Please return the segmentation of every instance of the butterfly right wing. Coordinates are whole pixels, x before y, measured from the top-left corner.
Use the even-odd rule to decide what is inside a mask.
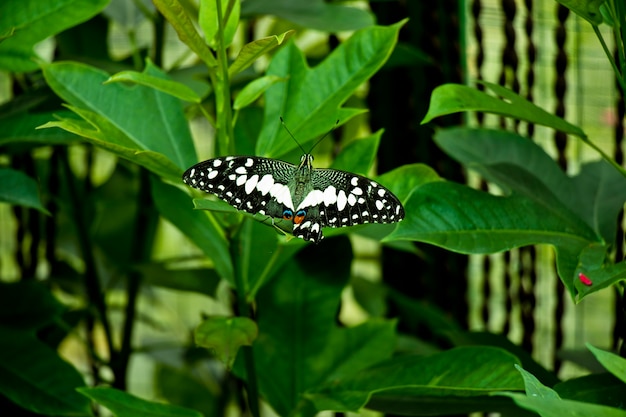
[[[229,156],[206,160],[191,167],[183,174],[183,181],[190,186],[215,195],[237,209],[254,214],[258,213],[272,217],[282,217],[284,208],[290,208],[293,212],[293,204],[290,191],[287,185],[296,167],[291,164],[282,161],[260,157],[242,156]]]

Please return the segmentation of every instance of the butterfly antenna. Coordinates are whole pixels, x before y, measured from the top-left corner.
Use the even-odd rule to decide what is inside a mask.
[[[281,115],[280,119],[282,124],[285,129],[293,139],[298,145],[302,151],[304,153],[308,153],[310,154],[315,147],[324,139],[338,127],[339,121],[340,120],[337,120],[335,125],[325,134],[318,140],[315,143],[311,148],[310,152],[306,152],[289,129],[287,127]]]
[[[295,137],[286,125],[281,115],[280,120],[284,128],[296,143],[302,151],[303,153],[307,153],[297,140]]]

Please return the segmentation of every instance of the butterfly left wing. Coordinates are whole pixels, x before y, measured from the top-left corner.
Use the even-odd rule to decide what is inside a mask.
[[[312,188],[295,210],[305,209],[307,213],[305,221],[300,224],[294,224],[294,235],[303,239],[317,242],[323,238],[321,227],[342,227],[368,223],[391,223],[401,221],[405,215],[403,206],[397,197],[386,188],[374,181],[360,175],[332,169],[313,169],[311,179]]]
[[[287,207],[293,210],[290,190],[287,186],[288,181],[293,175],[294,165],[281,161],[267,158],[246,156],[230,156],[206,160],[191,167],[183,174],[183,181],[193,187],[214,194],[237,209],[254,214],[258,213],[274,217],[282,217],[283,207]]]

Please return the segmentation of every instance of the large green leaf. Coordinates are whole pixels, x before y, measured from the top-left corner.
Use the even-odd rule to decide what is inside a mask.
[[[110,139],[112,143],[142,151],[156,152],[171,160],[179,169],[185,169],[198,161],[186,118],[179,100],[169,95],[153,89],[139,85],[128,86],[120,83],[102,85],[110,78],[107,73],[86,65],[66,62],[47,65],[43,69],[46,80],[55,93],[75,108],[93,112],[117,129],[125,138]],[[165,74],[148,62],[145,73],[154,77],[164,78]],[[99,120],[90,120],[97,128],[101,128]],[[108,141],[106,136],[101,140]]]
[[[0,194],[0,202],[5,202],[14,205],[18,205],[36,209],[46,214],[50,214],[42,205],[37,182],[22,172],[6,168],[0,168]]]
[[[78,392],[109,409],[116,417],[134,417],[138,416],[153,417],[202,417],[201,413],[197,411],[169,404],[145,400],[120,390],[106,387],[98,387],[96,388],[79,388]]]
[[[277,76],[288,80],[273,85],[265,93],[265,115],[264,122],[256,147],[256,154],[269,157],[280,157],[298,146],[281,125],[278,119],[282,116],[290,129],[303,146],[310,140],[328,132],[337,122],[344,123],[356,114],[362,113],[361,109],[350,109],[341,107],[357,88],[370,78],[385,62],[396,44],[397,36],[404,21],[388,27],[371,27],[358,31],[338,47],[323,61],[314,68],[308,68],[303,52],[291,41],[274,56],[267,71],[267,75]]]
[[[260,14],[264,15],[271,14],[305,27],[315,29],[332,32],[355,30],[374,25],[374,17],[370,12],[354,7],[317,0],[298,1],[284,0],[248,0],[242,3],[242,15]]]
[[[456,348],[429,356],[419,356],[411,355],[394,358],[353,375],[337,379],[318,389],[310,390],[305,396],[315,403],[317,410],[357,411],[364,406],[389,413],[411,415],[428,415],[503,410],[512,408],[509,402],[487,397],[491,393],[500,391],[523,390],[523,381],[513,366],[519,362],[514,356],[501,349],[483,346]]]
[[[549,201],[534,199],[515,193],[505,196],[497,196],[451,182],[431,182],[421,186],[412,193],[405,205],[406,217],[385,240],[404,239],[415,240],[429,243],[462,253],[493,253],[534,244],[551,244],[557,248],[557,261],[560,275],[571,294],[575,297],[576,291],[573,279],[579,253],[590,243],[598,242],[598,238],[582,220],[578,221],[568,213],[551,206]]]
[[[548,155],[545,151],[531,140],[510,132],[482,129],[453,128],[439,130],[435,136],[436,143],[449,155],[467,167],[478,172],[487,179],[503,187],[512,189],[531,198],[542,199],[559,206],[560,211],[572,213],[585,221],[589,227],[608,242],[614,242],[617,224],[615,220],[626,199],[626,178],[604,160],[583,165],[579,174],[574,177],[568,177]],[[526,173],[519,170],[515,173],[506,170],[507,164],[514,165],[523,169]],[[544,185],[539,187],[534,185],[538,181]]]
[[[351,255],[349,242],[344,238],[325,241],[324,245],[306,247],[298,258],[294,258],[287,262],[276,277],[258,293],[257,304],[259,336],[254,345],[255,362],[258,371],[259,389],[279,415],[288,415],[297,409],[306,414],[310,414],[310,404],[301,397],[304,392],[326,382],[355,374],[368,366],[390,357],[395,343],[394,322],[372,321],[353,328],[338,328],[335,319],[343,288],[349,277]]]
[[[578,127],[546,111],[511,91],[496,84],[483,81],[481,83],[501,98],[496,97],[468,86],[456,84],[447,84],[437,87],[432,94],[428,112],[421,123],[426,123],[437,117],[463,111],[479,111],[501,115],[545,126],[584,138],[586,138],[585,133]]]
[[[626,265],[605,263],[611,245],[615,238],[617,224],[615,220],[626,199],[626,180],[619,171],[605,161],[598,161],[583,165],[578,175],[571,177],[566,176],[554,161],[537,145],[531,140],[509,132],[481,129],[453,128],[438,131],[435,137],[437,144],[448,154],[469,168],[478,172],[486,179],[498,185],[506,191],[516,193],[544,207],[545,214],[558,217],[569,224],[586,225],[587,232],[580,234],[588,239],[587,246],[564,246],[565,242],[557,247],[560,277],[573,295],[578,294],[578,300],[591,293],[606,287],[626,278]],[[584,285],[577,277],[580,272],[591,280],[592,285]]]
[[[182,170],[174,162],[165,155],[157,152],[139,150],[123,131],[117,128],[112,122],[92,111],[69,106],[76,114],[81,116],[84,120],[73,118],[61,118],[60,120],[46,123],[40,128],[48,128],[57,127],[81,137],[88,142],[112,153],[146,168],[158,176],[166,178],[171,181],[180,181]]]
[[[108,4],[109,0],[53,0],[49,1],[31,0],[1,0],[0,5],[0,34],[12,34],[6,38],[0,41],[0,67],[6,70],[20,72],[37,70],[38,64],[32,59],[35,55],[32,48],[36,43],[89,19],[97,14]]]

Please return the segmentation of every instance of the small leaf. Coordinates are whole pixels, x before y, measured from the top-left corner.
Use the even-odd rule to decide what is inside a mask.
[[[607,260],[610,252],[612,249],[611,245],[596,242],[589,245],[582,250],[579,255],[576,267],[576,277],[574,280],[574,284],[578,292],[577,302],[580,302],[585,296],[611,286],[620,281],[626,280],[626,262],[621,262],[613,263]],[[588,285],[579,278],[582,273],[592,285]]]
[[[241,346],[251,346],[258,334],[258,329],[256,323],[247,317],[211,317],[200,324],[196,329],[194,333],[195,341],[196,345],[213,350],[219,359],[223,362],[227,369],[231,369],[237,355],[238,351]]]
[[[0,168],[0,184],[3,184],[0,188],[0,201],[14,205],[18,205],[33,208],[38,210],[45,214],[51,215],[43,206],[40,199],[39,189],[37,182],[22,172],[6,168]]]
[[[173,405],[145,400],[125,392],[113,388],[103,387],[98,387],[94,388],[81,388],[76,391],[89,398],[108,409],[117,417],[135,417],[139,416],[150,417],[204,417],[201,413],[197,411]]]
[[[544,385],[532,374],[516,364],[515,367],[520,373],[523,377],[525,386],[526,394],[531,397],[548,398],[560,399],[559,395],[555,391],[548,387]]]
[[[153,88],[185,101],[196,103],[200,103],[202,99],[191,89],[184,84],[139,72],[133,71],[123,71],[108,77],[110,78],[103,83],[108,84],[116,82],[129,82]]]
[[[212,49],[216,50],[221,43],[223,48],[229,47],[234,37],[239,22],[240,10],[240,0],[200,0],[199,17],[199,23],[204,33],[206,41]],[[217,8],[217,1],[220,1],[223,24],[223,43],[218,38],[219,35],[218,30],[219,26]]]
[[[511,91],[496,84],[482,81],[481,83],[503,99],[489,95],[474,88],[457,84],[446,84],[438,87],[433,91],[428,111],[421,123],[424,124],[439,116],[465,111],[480,111],[514,118],[545,126],[586,139],[585,133],[578,127],[546,111]]]
[[[153,0],[154,4],[175,29],[181,41],[187,45],[191,50],[195,52],[204,63],[209,67],[216,67],[218,62],[202,38],[197,32],[193,23],[187,14],[184,8],[178,0]]]
[[[247,68],[255,62],[260,57],[270,52],[288,40],[295,32],[294,30],[290,30],[279,35],[275,35],[255,40],[243,46],[239,53],[229,68],[229,76],[231,77]]]
[[[502,393],[498,395],[510,397],[519,406],[525,409],[536,412],[542,417],[578,417],[582,416],[605,417],[626,417],[626,411],[616,408],[576,401],[551,398],[539,398],[513,393]]]
[[[623,358],[613,353],[602,350],[595,347],[588,343],[587,342],[587,347],[594,355],[599,362],[611,373],[625,383],[626,383],[626,359]]]
[[[233,106],[234,110],[239,110],[251,104],[255,101],[270,87],[274,84],[281,81],[285,81],[287,79],[276,76],[263,76],[249,83],[240,91],[235,100]]]

